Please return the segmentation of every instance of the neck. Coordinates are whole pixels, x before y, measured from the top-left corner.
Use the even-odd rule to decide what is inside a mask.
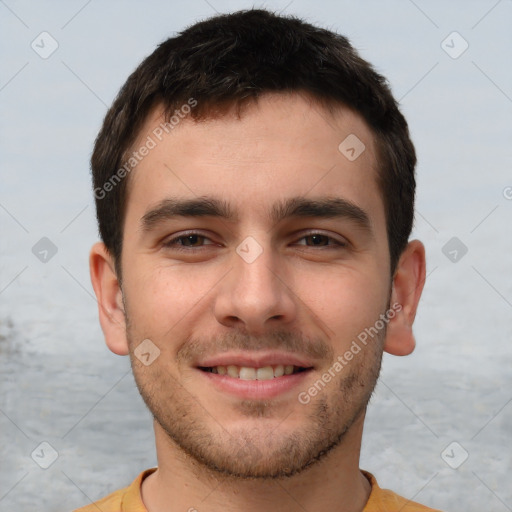
[[[312,512],[331,510],[343,512],[361,512],[370,495],[370,484],[359,470],[359,460],[364,414],[352,426],[345,436],[341,444],[332,450],[322,459],[293,477],[277,479],[241,479],[213,472],[194,461],[171,441],[159,425],[155,423],[155,431],[158,462],[158,470],[145,479],[142,486],[142,497],[148,512],[164,512],[187,511],[231,512],[242,510],[249,512],[305,510]]]

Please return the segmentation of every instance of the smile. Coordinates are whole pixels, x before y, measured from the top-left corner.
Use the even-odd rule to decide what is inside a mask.
[[[305,389],[310,374],[314,369],[310,362],[288,355],[269,354],[265,356],[245,354],[241,355],[225,354],[221,356],[202,361],[196,368],[200,376],[205,379],[204,385],[218,393],[244,400],[267,400],[278,397],[294,396],[298,389]]]
[[[251,381],[252,380],[262,381],[277,378],[302,372],[307,370],[307,368],[291,365],[283,365],[279,364],[274,366],[266,366],[255,368],[254,367],[230,365],[226,366],[221,365],[212,367],[199,367],[200,370],[211,373],[221,375],[225,375],[231,378]]]

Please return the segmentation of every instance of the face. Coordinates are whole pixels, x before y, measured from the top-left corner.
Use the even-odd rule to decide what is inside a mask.
[[[267,95],[237,118],[230,115],[196,123],[187,118],[160,140],[153,134],[163,119],[158,108],[149,116],[134,147],[139,147],[150,135],[156,143],[130,175],[123,239],[122,270],[127,339],[137,386],[156,420],[156,428],[176,446],[210,469],[237,476],[272,477],[297,474],[340,444],[363,414],[379,373],[385,329],[381,320],[390,300],[389,254],[383,202],[376,184],[376,153],[372,134],[360,116],[345,108],[332,115],[297,95]],[[355,160],[350,149],[343,154],[337,147],[352,133],[366,146]],[[345,355],[366,330],[377,330],[349,359]]]

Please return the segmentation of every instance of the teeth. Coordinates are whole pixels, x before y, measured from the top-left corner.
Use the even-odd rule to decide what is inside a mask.
[[[239,378],[243,380],[268,380],[285,375],[290,375],[299,368],[292,365],[285,365],[267,366],[258,368],[246,367],[240,367],[233,365],[228,366],[218,366],[211,368],[211,372],[221,375],[227,375],[233,378]]]
[[[239,378],[245,380],[255,380],[257,376],[257,372],[255,368],[245,367],[241,367],[239,371]]]
[[[231,365],[227,367],[227,373],[230,377],[237,378],[239,377],[239,371],[238,367]]]
[[[275,367],[274,368],[274,377],[280,377],[284,375],[284,367],[283,365],[279,365]]]
[[[256,371],[256,376],[257,380],[266,380],[273,379],[274,377],[274,371],[272,367],[270,366],[265,366],[267,367],[258,368]]]

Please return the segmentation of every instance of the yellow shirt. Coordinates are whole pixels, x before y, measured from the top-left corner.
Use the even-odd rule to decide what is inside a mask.
[[[142,500],[140,491],[142,482],[144,478],[156,470],[156,468],[152,468],[141,473],[133,482],[129,487],[119,490],[92,504],[76,510],[74,512],[147,512]],[[378,485],[374,476],[366,471],[362,471],[371,484],[371,492],[368,500],[362,512],[439,512],[412,501],[406,499],[387,489],[381,489]]]

